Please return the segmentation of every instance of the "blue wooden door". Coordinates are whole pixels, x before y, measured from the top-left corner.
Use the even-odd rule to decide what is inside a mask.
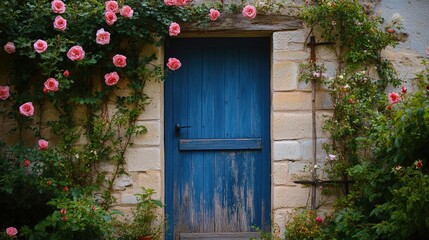
[[[270,77],[269,38],[226,38],[196,39],[171,39],[166,46],[166,58],[173,57],[180,59],[182,67],[169,75],[165,83],[165,126],[166,170],[165,174],[166,188],[166,211],[168,223],[167,239],[186,239],[190,236],[211,236],[210,239],[218,237],[223,239],[243,233],[254,231],[254,227],[270,230],[270,95]]]

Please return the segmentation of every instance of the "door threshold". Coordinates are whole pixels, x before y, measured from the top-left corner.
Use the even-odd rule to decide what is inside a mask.
[[[221,239],[226,240],[232,239],[233,240],[242,240],[255,239],[259,239],[261,235],[257,232],[219,232],[217,233],[180,233],[180,240],[196,240],[200,239],[205,240],[217,240]]]

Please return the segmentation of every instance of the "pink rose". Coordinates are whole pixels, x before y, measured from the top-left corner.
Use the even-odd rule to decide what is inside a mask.
[[[169,58],[167,65],[167,66],[170,70],[174,71],[180,68],[181,67],[181,63],[178,59],[174,58]]]
[[[24,166],[27,167],[30,165],[30,161],[28,159],[24,161]]]
[[[242,15],[246,17],[247,18],[252,19],[256,17],[256,9],[255,7],[251,5],[248,5],[244,7],[242,11]]]
[[[51,6],[53,13],[61,14],[65,12],[65,6],[64,2],[63,2],[60,0],[54,0],[51,2]]]
[[[116,54],[113,58],[113,64],[117,67],[125,67],[127,63],[126,62],[126,57],[124,55]]]
[[[96,34],[96,40],[97,44],[99,44],[104,45],[109,44],[110,40],[110,33],[103,30],[105,29],[102,28],[98,30]]]
[[[182,6],[189,5],[192,0],[176,0],[176,1],[175,5],[178,6]]]
[[[67,55],[68,58],[73,61],[77,61],[81,60],[85,57],[85,53],[82,47],[77,45],[72,47],[71,47],[68,52]]]
[[[133,16],[134,11],[130,6],[126,5],[124,5],[120,11],[120,15],[126,18],[132,18]]]
[[[38,140],[39,150],[47,150],[48,148],[49,142],[43,139],[39,139],[41,140]]]
[[[47,79],[44,83],[44,87],[49,91],[53,91],[55,92],[59,90],[59,84],[57,80],[53,78],[51,78]]]
[[[167,6],[171,6],[176,5],[176,0],[164,0],[164,2]]]
[[[16,50],[16,48],[13,42],[8,42],[4,45],[4,49],[7,53],[11,54],[15,52]]]
[[[174,22],[170,24],[169,31],[169,35],[172,36],[177,36],[180,32],[180,25],[175,22]]]
[[[64,78],[65,77],[68,77],[69,75],[69,71],[67,70],[66,69],[63,73]]]
[[[40,39],[36,41],[33,46],[34,46],[35,51],[38,53],[42,53],[46,51],[48,47],[47,42],[43,40]]]
[[[29,102],[22,104],[19,108],[20,113],[24,116],[29,117],[33,115],[34,113],[34,108],[32,102]]]
[[[113,12],[105,12],[105,18],[107,25],[111,26],[112,25],[117,21],[117,17],[115,13]]]
[[[401,87],[401,92],[402,94],[406,94],[407,92],[407,88],[404,86]]]
[[[106,12],[110,12],[117,13],[118,11],[118,5],[117,1],[107,1],[106,3],[105,1],[105,6]]]
[[[18,232],[16,228],[12,227],[8,227],[6,230],[6,234],[10,237],[11,237],[15,236]]]
[[[113,72],[105,74],[105,77],[104,75],[106,85],[111,86],[112,86],[118,83],[119,79],[120,79],[118,74],[116,73],[118,72]]]
[[[0,86],[0,99],[5,100],[10,96],[9,87],[10,86]]]
[[[321,216],[317,216],[315,220],[316,220],[317,224],[319,224],[323,222],[323,218]]]
[[[393,92],[392,92],[388,94],[389,102],[391,104],[395,104],[399,102],[400,98],[400,97],[397,93]]]
[[[60,31],[64,31],[66,29],[67,23],[66,19],[62,18],[64,17],[58,16],[57,16],[54,21],[54,28]]]
[[[214,9],[210,9],[209,17],[212,21],[216,21],[220,15],[220,12],[219,11]]]

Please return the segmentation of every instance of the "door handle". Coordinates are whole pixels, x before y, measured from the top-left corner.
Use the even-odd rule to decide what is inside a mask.
[[[185,128],[191,128],[191,126],[181,126],[180,124],[176,124],[175,127],[175,136],[178,137],[180,136],[180,129]]]

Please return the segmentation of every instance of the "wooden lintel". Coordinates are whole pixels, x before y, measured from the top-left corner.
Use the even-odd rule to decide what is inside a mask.
[[[259,15],[254,19],[249,20],[240,14],[224,14],[216,21],[211,21],[207,23],[180,23],[181,31],[186,33],[205,32],[213,33],[218,32],[256,32],[269,32],[280,31],[295,30],[303,28],[303,21],[295,17],[280,15]]]

